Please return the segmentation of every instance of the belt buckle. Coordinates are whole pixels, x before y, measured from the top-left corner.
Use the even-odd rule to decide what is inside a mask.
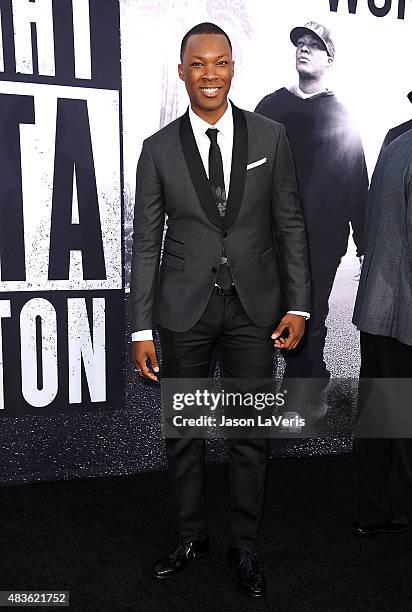
[[[217,295],[221,296],[234,295],[235,293],[234,284],[234,282],[230,288],[231,289],[226,290],[219,286],[220,285],[215,284],[216,291]]]

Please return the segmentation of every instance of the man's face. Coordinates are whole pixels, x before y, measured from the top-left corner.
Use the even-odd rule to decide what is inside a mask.
[[[300,76],[311,78],[318,78],[323,76],[327,68],[333,63],[333,59],[329,57],[321,40],[315,36],[309,34],[305,34],[297,40],[296,55],[296,69]]]
[[[230,47],[225,36],[220,34],[201,34],[189,36],[182,62],[178,67],[179,77],[184,81],[191,102],[192,110],[204,118],[211,117],[215,119],[222,115],[227,107],[227,96],[231,85],[231,81],[234,74],[234,63],[232,59]]]

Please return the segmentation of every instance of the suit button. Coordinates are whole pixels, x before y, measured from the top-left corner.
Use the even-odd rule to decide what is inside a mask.
[[[229,235],[228,234],[226,231],[222,233],[222,237],[225,238]]]
[[[213,273],[217,273],[218,270],[217,269],[214,265],[211,269]]]

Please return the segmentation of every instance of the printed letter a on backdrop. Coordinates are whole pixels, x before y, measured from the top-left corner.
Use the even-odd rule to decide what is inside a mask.
[[[84,280],[99,279],[106,279],[106,275],[95,171],[87,102],[86,100],[67,99],[57,99],[56,141],[54,167],[52,213],[49,266],[49,280],[62,280],[69,279],[71,251],[80,251],[82,256],[83,276]],[[76,201],[78,210],[74,210]],[[76,193],[72,186],[76,185]]]

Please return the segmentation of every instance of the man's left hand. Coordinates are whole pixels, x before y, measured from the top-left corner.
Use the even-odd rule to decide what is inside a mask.
[[[303,316],[294,314],[286,314],[281,320],[271,337],[271,338],[275,340],[273,347],[288,350],[296,348],[304,334],[305,328],[305,319]],[[281,337],[286,329],[288,332],[287,337]]]

